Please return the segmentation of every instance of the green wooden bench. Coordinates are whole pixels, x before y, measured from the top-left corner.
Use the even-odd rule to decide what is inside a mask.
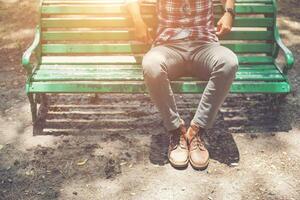
[[[51,93],[142,93],[146,92],[141,69],[141,62],[143,54],[149,50],[150,46],[135,41],[133,25],[126,8],[120,1],[82,0],[42,0],[40,8],[40,22],[36,29],[35,38],[32,45],[27,49],[22,58],[22,63],[28,74],[26,85],[26,90],[31,106],[33,121],[37,120],[37,103],[43,102],[44,94]],[[286,94],[290,92],[291,88],[287,78],[287,71],[292,68],[294,61],[292,53],[285,47],[280,38],[276,24],[276,13],[277,9],[276,0],[236,0],[236,9],[237,14],[232,32],[221,39],[221,43],[232,50],[238,55],[240,66],[235,80],[231,88],[231,93],[267,93]],[[172,82],[172,87],[175,93],[201,93],[207,83],[190,77],[186,77]],[[151,29],[153,35],[157,22],[154,3],[142,3],[141,8],[144,19]],[[214,2],[215,22],[222,15],[222,7],[220,2]],[[276,61],[279,55],[284,55],[285,65],[279,66]],[[34,52],[36,58],[34,64],[30,61]]]

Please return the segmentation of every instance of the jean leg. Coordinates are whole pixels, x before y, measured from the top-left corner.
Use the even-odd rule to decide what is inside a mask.
[[[204,91],[196,112],[192,121],[192,122],[198,125],[203,128],[211,128],[214,122],[219,109],[226,97],[229,92],[230,87],[235,78],[236,73],[238,68],[238,60],[236,55],[229,49],[218,44],[211,44],[207,45],[204,45],[196,50],[192,57],[192,73],[197,75],[200,79],[209,81]]]
[[[164,125],[168,131],[176,129],[180,126],[181,121],[177,109],[172,89],[171,90],[170,80],[174,79],[183,75],[186,70],[184,68],[184,64],[185,60],[181,53],[175,49],[165,46],[158,46],[151,49],[144,57],[142,63],[144,79],[151,98],[154,104],[155,104],[159,111],[164,123]]]

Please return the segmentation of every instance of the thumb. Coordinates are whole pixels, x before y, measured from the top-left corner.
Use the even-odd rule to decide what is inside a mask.
[[[148,42],[151,43],[153,42],[153,39],[151,34],[148,30],[147,34],[148,36]]]
[[[222,24],[222,19],[221,19],[217,22],[217,26],[220,27]]]
[[[219,27],[218,25],[218,31],[217,29],[216,35],[219,36],[223,34],[224,30],[223,26]]]
[[[217,28],[217,32],[219,32],[220,31],[222,27],[222,23],[220,19],[217,23],[217,27],[215,28]]]

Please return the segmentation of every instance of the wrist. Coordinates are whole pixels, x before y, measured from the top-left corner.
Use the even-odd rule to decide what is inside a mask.
[[[233,8],[225,8],[224,11],[224,15],[230,15],[232,18],[233,20],[235,17],[235,12]]]
[[[204,128],[199,124],[193,121],[191,121],[190,124],[190,129],[191,127],[193,131],[194,130],[196,132],[201,132],[205,130],[205,128]]]
[[[227,12],[226,13],[225,11],[224,16],[229,17],[232,19],[234,19],[233,15]]]

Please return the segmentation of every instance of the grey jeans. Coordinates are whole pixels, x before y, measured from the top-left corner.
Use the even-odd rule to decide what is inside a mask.
[[[225,99],[229,91],[231,85],[235,77],[236,72],[238,68],[238,60],[236,55],[229,49],[220,45],[219,43],[203,44],[193,41],[181,41],[183,42],[171,43],[154,47],[145,55],[142,62],[144,79],[152,100],[157,107],[162,117],[165,126],[168,131],[176,129],[180,126],[180,116],[177,109],[172,89],[171,90],[170,81],[183,76],[188,76],[197,77],[201,80],[207,80],[208,83],[203,93],[196,112],[191,122],[203,128],[211,128],[213,124],[218,111]]]

